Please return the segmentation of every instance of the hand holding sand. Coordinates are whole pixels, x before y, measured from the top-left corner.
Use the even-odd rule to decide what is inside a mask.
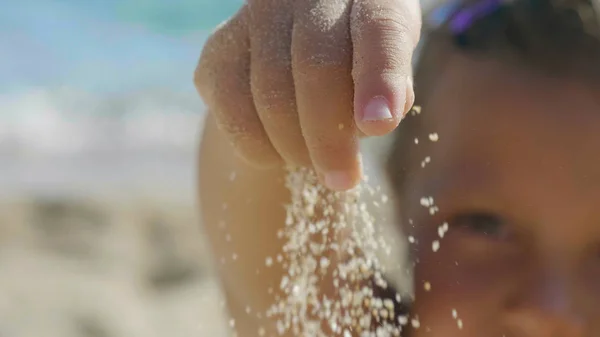
[[[219,126],[242,158],[258,167],[271,167],[285,162],[292,165],[313,166],[325,184],[335,190],[349,189],[357,184],[361,176],[360,158],[358,152],[358,135],[363,134],[370,136],[383,135],[393,131],[414,101],[411,67],[412,52],[419,38],[421,20],[419,4],[416,0],[397,1],[387,0],[250,0],[233,18],[218,29],[206,44],[195,75],[196,86]]]

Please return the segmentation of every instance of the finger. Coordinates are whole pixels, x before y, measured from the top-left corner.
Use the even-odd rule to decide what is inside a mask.
[[[322,175],[327,186],[336,190],[346,190],[356,185],[360,179],[361,171],[358,156],[358,146],[352,111],[353,84],[351,74],[351,40],[349,32],[349,22],[350,0],[337,1],[323,0],[304,0],[296,2],[292,44],[292,63],[296,93],[296,98],[300,122],[309,153],[316,170]]]
[[[195,83],[201,96],[212,112],[219,127],[227,136],[240,156],[255,166],[272,166],[280,162],[280,157],[271,144],[255,110],[250,87],[250,61],[247,7],[243,7],[239,13],[213,34],[205,46],[195,73]]]
[[[249,2],[250,13],[251,69],[251,86],[256,109],[268,136],[274,147],[287,163],[302,166],[310,166],[310,160],[300,127],[295,100],[294,83],[291,67],[291,50],[293,18],[293,0],[256,0]]]
[[[388,133],[396,128],[403,116],[410,108],[414,101],[414,94],[412,84],[412,69],[411,65],[412,55],[420,35],[421,20],[419,2],[415,0],[398,1],[394,0],[366,0],[354,2],[351,18],[351,31],[353,43],[353,76],[355,83],[355,116],[358,127],[367,135],[382,135]]]

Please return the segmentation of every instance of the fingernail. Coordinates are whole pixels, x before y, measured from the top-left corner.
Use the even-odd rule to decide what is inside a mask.
[[[363,116],[362,121],[379,121],[391,119],[393,118],[389,104],[386,98],[382,96],[373,97],[365,107]]]
[[[324,178],[324,182],[327,187],[333,190],[339,191],[343,191],[351,189],[353,187],[353,183],[351,175],[347,172],[343,171],[333,171],[325,173]]]
[[[402,113],[402,118],[410,111],[413,106],[415,102],[415,97],[412,77],[409,76],[407,80],[406,96],[406,100],[403,115]]]

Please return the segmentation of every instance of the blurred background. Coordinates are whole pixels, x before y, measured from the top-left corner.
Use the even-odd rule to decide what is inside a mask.
[[[242,0],[0,0],[0,337],[225,337],[228,331],[219,289],[213,276],[196,209],[196,153],[203,120],[203,107],[192,83],[193,72],[204,42],[213,28],[241,7]],[[422,5],[426,8],[444,0],[422,0]],[[378,156],[384,147],[377,145],[367,152]]]
[[[203,118],[203,108],[192,84],[192,74],[204,40],[214,26],[236,11],[243,0],[0,0],[0,336],[19,337],[151,337],[225,336],[218,288],[212,278],[195,206],[195,153]]]

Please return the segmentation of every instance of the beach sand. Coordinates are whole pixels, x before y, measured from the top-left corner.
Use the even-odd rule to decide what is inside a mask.
[[[219,288],[212,272],[207,248],[203,237],[195,200],[196,140],[202,117],[196,115],[187,131],[186,147],[165,147],[127,148],[119,145],[98,150],[63,152],[34,152],[26,148],[17,148],[4,141],[0,159],[0,336],[21,337],[226,337],[225,315]],[[182,128],[178,125],[170,125],[174,131]]]
[[[0,311],[0,335],[15,337],[83,337],[226,336],[219,289],[212,275],[206,247],[193,206],[141,199],[115,202],[86,201],[66,199],[3,200],[0,204]]]

